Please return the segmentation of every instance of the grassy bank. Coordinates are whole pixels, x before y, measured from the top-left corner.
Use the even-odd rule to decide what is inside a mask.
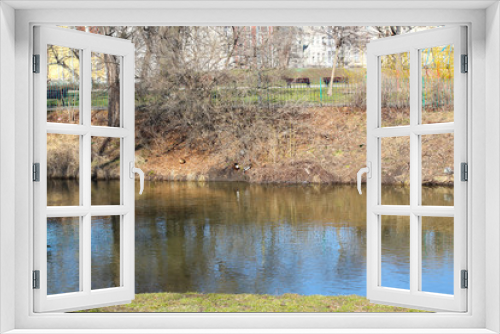
[[[226,294],[214,293],[210,294],[190,293],[152,293],[150,294],[136,294],[134,302],[128,304],[94,309],[81,312],[421,312],[419,311],[405,308],[379,305],[370,303],[366,298],[357,295],[339,296],[323,296],[319,295],[305,296],[294,294],[284,294],[279,296],[250,294]]]

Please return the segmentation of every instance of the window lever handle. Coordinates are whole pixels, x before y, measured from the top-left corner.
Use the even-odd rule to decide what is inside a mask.
[[[362,195],[361,184],[361,178],[363,173],[367,173],[367,178],[371,178],[371,162],[367,162],[367,167],[361,168],[357,173],[357,189],[360,195],[361,193]]]
[[[135,173],[139,174],[140,180],[140,190],[139,194],[142,195],[144,188],[144,173],[140,168],[134,167],[134,161],[131,161],[129,164],[129,175],[131,179],[134,179],[135,177]]]

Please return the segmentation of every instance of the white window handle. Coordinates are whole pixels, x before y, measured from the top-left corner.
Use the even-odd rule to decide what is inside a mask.
[[[357,173],[357,187],[359,194],[362,194],[361,185],[361,178],[363,173],[367,173],[367,178],[371,178],[371,162],[367,162],[367,167],[361,168]]]
[[[131,179],[134,179],[135,177],[135,173],[139,174],[140,178],[140,190],[139,194],[142,195],[144,188],[144,172],[139,168],[134,167],[134,161],[131,161],[129,164],[129,175]]]

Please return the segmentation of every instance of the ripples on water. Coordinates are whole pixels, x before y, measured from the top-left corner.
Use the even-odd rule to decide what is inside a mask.
[[[146,184],[144,194],[136,197],[136,292],[202,292],[276,294],[287,293],[333,295],[349,294],[366,295],[366,196],[360,196],[354,186],[324,185],[262,185],[239,183],[150,182]],[[453,294],[453,220],[449,218],[428,218],[422,222],[423,255],[423,291]],[[78,220],[64,219],[48,219],[48,266],[49,294],[78,291]],[[384,217],[382,221],[382,282],[383,286],[409,288],[409,222],[403,217]],[[119,225],[114,217],[94,217],[92,225],[92,288],[116,286],[119,282]],[[78,203],[78,184],[71,181],[49,181],[48,190],[49,205],[65,205],[72,200]],[[92,203],[107,203],[117,194],[118,181],[100,182],[92,196]],[[437,205],[445,205],[453,200],[453,188],[424,188],[424,196]],[[409,189],[392,187],[384,191],[384,196],[391,196],[391,201],[397,203]]]

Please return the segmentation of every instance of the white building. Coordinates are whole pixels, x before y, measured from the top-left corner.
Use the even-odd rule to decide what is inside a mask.
[[[304,38],[301,45],[303,50],[302,59],[302,67],[331,67],[333,64],[333,57],[335,53],[335,42],[331,37],[321,34],[313,29],[313,27],[304,27]]]
[[[323,33],[321,27],[309,27],[304,27],[304,37],[302,41],[298,40],[302,45],[303,53],[302,67],[310,68],[315,67],[319,68],[332,67],[335,55],[336,47],[334,38],[326,33]],[[355,38],[355,43],[344,45],[339,51],[337,67],[341,67],[351,68],[366,67],[366,62],[365,53],[366,39],[360,37],[358,42]],[[358,32],[364,27],[352,27],[351,30]]]

